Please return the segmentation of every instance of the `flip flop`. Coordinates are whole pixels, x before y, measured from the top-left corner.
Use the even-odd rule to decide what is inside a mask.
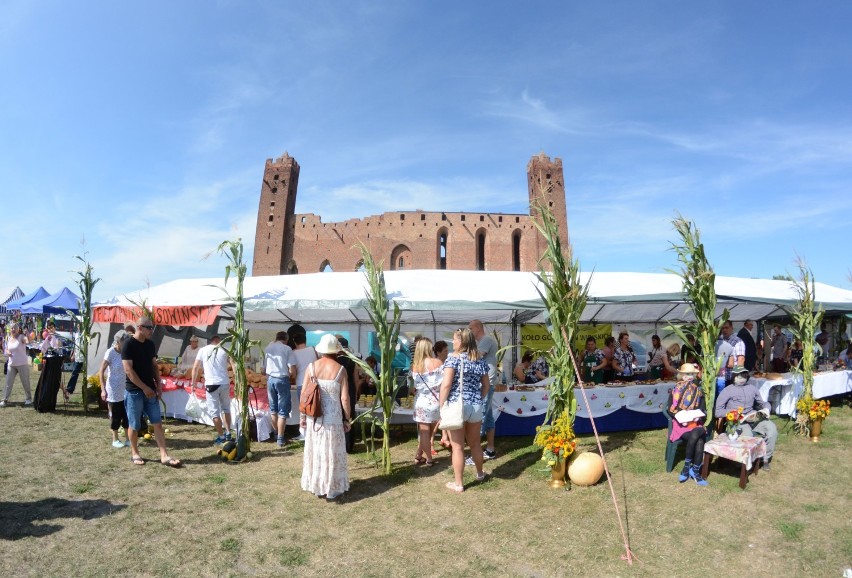
[[[463,493],[464,489],[463,485],[458,485],[454,482],[447,482],[445,486],[448,489],[453,492],[458,494]]]
[[[414,465],[417,466],[421,466],[428,463],[426,459],[421,457],[415,457],[414,460]]]
[[[140,466],[144,466],[145,464],[145,460],[140,456],[131,456],[130,461],[134,464],[132,465]]]
[[[169,467],[178,468],[182,467],[182,463],[180,460],[168,457],[164,460],[161,459],[161,464],[169,466]]]

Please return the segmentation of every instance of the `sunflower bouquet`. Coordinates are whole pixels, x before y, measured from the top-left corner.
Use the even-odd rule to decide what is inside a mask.
[[[564,410],[560,416],[550,424],[539,426],[533,443],[537,447],[542,449],[542,460],[553,466],[560,460],[567,460],[574,452],[576,448],[576,437],[571,422],[568,410]]]
[[[809,420],[826,419],[830,414],[830,402],[827,400],[815,400],[811,398],[804,398],[804,397],[797,402],[797,409],[799,413],[807,416]]]
[[[726,431],[729,437],[733,439],[739,435],[737,429],[742,421],[744,407],[739,407],[726,413]]]

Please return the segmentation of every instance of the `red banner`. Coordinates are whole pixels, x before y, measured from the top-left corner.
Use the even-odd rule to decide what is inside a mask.
[[[151,308],[154,313],[154,323],[158,325],[183,326],[205,326],[214,324],[222,306],[215,306],[156,306]],[[135,307],[109,306],[94,306],[93,311],[93,321],[99,323],[117,323],[136,322],[137,318],[142,315],[142,309]]]

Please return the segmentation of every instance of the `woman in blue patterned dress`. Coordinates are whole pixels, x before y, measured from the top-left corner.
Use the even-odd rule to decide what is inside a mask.
[[[456,493],[464,492],[463,477],[465,464],[464,447],[466,441],[471,449],[471,453],[477,472],[476,480],[482,482],[487,477],[483,469],[483,458],[480,440],[480,428],[483,417],[483,399],[491,386],[488,377],[488,366],[480,357],[475,338],[469,328],[455,330],[453,337],[453,350],[455,355],[448,357],[444,365],[444,373],[440,394],[440,406],[446,402],[457,403],[460,395],[463,403],[463,415],[464,423],[461,429],[449,431],[452,454],[452,462],[455,480],[446,484],[447,488]],[[464,376],[460,385],[460,375]]]

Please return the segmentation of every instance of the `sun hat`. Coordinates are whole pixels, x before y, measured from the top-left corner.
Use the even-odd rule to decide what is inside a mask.
[[[340,345],[336,337],[332,334],[328,333],[328,334],[323,335],[319,342],[315,348],[318,353],[323,354],[334,354],[341,351]]]
[[[694,364],[690,363],[683,363],[678,370],[679,373],[692,373],[696,374],[700,372]]]

